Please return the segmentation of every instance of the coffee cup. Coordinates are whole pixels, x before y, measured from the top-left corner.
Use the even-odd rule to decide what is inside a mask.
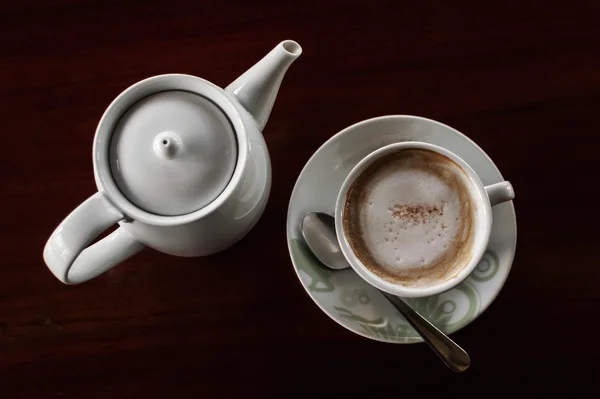
[[[477,266],[485,251],[491,235],[493,206],[514,199],[514,190],[508,181],[485,186],[472,168],[455,153],[433,144],[412,141],[391,144],[375,150],[360,161],[346,177],[338,194],[335,209],[335,226],[342,253],[356,273],[370,284],[393,295],[410,298],[430,296],[449,290],[465,280]]]

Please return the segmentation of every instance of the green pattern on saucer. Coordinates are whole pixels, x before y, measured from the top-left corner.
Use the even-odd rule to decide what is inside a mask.
[[[293,240],[293,251],[297,260],[297,267],[310,276],[311,280],[310,284],[307,288],[312,292],[334,292],[334,286],[330,280],[330,276],[334,272],[324,267],[315,267],[315,264],[320,264],[319,262],[305,244],[299,240]]]
[[[351,270],[341,271],[331,271],[320,263],[301,240],[294,238],[291,242],[291,251],[294,262],[309,280],[306,283],[310,292],[331,296],[329,302],[333,303],[333,309],[340,318],[353,322],[363,334],[376,339],[399,342],[418,342],[422,339],[394,308],[389,308],[393,315],[381,312],[382,307],[372,307],[373,295],[381,295],[356,275],[356,282],[365,288],[336,287],[335,280],[335,273],[355,273]],[[474,319],[481,305],[480,295],[477,288],[477,284],[491,280],[498,271],[498,256],[488,249],[470,277],[462,283],[448,292],[424,298],[406,299],[409,304],[422,315],[443,331],[450,333],[459,329]],[[462,298],[463,308],[460,312],[456,297]]]
[[[497,255],[493,252],[491,250],[487,250],[484,254],[481,260],[476,268],[471,275],[470,278],[476,281],[480,282],[489,281],[495,276],[498,271],[499,267],[499,259]]]

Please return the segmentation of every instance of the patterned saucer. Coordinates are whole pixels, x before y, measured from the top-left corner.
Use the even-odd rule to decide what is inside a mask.
[[[498,169],[481,148],[463,134],[441,123],[419,117],[398,115],[380,117],[360,122],[339,132],[320,147],[304,167],[295,185],[288,208],[287,227],[287,240],[292,263],[300,281],[309,295],[322,311],[342,326],[362,336],[379,341],[394,343],[413,343],[423,341],[393,306],[377,291],[363,280],[351,269],[340,271],[330,271],[320,264],[304,244],[300,230],[302,217],[309,211],[321,211],[333,215],[337,194],[345,177],[362,158],[379,147],[396,142],[407,141],[420,141],[439,145],[455,153],[467,162],[477,173],[485,185],[496,183],[504,180]],[[516,248],[516,218],[513,203],[511,201],[493,207],[493,228],[487,251],[474,272],[461,284],[449,291],[435,296],[409,300],[412,306],[442,330],[450,334],[469,324],[488,308],[503,287],[511,268]]]

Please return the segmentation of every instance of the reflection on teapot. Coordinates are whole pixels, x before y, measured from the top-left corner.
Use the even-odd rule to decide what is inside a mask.
[[[77,284],[95,277],[140,251],[147,246],[162,252],[179,256],[202,256],[220,251],[232,245],[246,235],[262,215],[270,192],[271,170],[269,155],[261,132],[269,117],[282,80],[289,66],[303,51],[295,41],[282,42],[256,64],[224,89],[196,76],[177,74],[158,75],[134,84],[119,95],[106,110],[96,130],[93,147],[94,174],[98,191],[69,214],[51,235],[44,249],[44,261],[59,280],[67,284]],[[99,235],[116,223],[121,227],[104,238],[90,245]]]

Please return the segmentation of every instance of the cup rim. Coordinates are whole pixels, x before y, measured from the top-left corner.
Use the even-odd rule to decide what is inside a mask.
[[[466,279],[476,267],[484,254],[491,235],[492,215],[491,204],[481,180],[474,170],[459,156],[444,148],[433,144],[416,141],[407,141],[398,143],[388,144],[373,151],[358,162],[346,177],[338,193],[334,215],[336,231],[339,245],[345,258],[358,275],[373,286],[391,294],[407,298],[419,298],[438,294],[448,291]],[[405,149],[421,149],[430,150],[447,157],[461,167],[471,181],[481,206],[483,225],[478,235],[483,238],[473,244],[472,256],[467,265],[455,276],[436,285],[425,287],[409,287],[387,281],[368,270],[355,255],[345,235],[342,221],[345,204],[349,188],[365,169],[382,157]]]
[[[126,218],[157,226],[170,226],[190,223],[203,217],[217,209],[231,196],[241,179],[247,163],[248,153],[247,133],[241,116],[223,89],[201,78],[192,75],[180,74],[162,74],[141,80],[124,90],[113,100],[104,113],[97,127],[93,147],[94,173],[99,192],[103,190],[113,205],[123,212]],[[225,189],[212,201],[203,207],[191,212],[179,215],[160,215],[146,211],[130,201],[120,190],[115,182],[110,169],[110,142],[115,125],[123,114],[132,106],[147,96],[169,90],[179,90],[186,91],[203,96],[218,106],[231,124],[235,133],[237,148],[237,157],[234,171]]]

